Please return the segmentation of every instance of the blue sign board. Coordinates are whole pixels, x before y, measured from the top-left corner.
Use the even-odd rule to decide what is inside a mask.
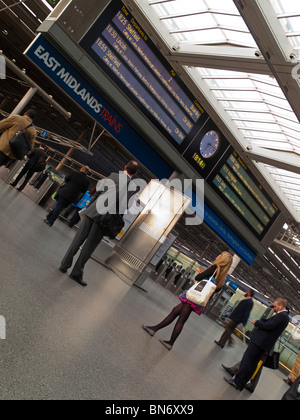
[[[40,137],[44,138],[45,140],[48,134],[48,131],[43,131],[40,135]]]
[[[236,254],[250,265],[253,263],[257,255],[227,226],[211,209],[209,206],[205,205],[204,216],[204,220],[206,224],[236,252]]]
[[[174,171],[174,168],[166,162],[163,158],[145,139],[141,134],[137,132],[119,112],[108,102],[104,98],[52,45],[40,34],[26,52],[26,55],[58,85],[97,121],[129,151],[154,174],[161,179],[170,177]]]

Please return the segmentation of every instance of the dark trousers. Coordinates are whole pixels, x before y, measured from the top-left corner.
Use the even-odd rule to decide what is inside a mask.
[[[26,165],[25,166],[14,182],[11,185],[15,187],[16,186],[17,186],[20,180],[26,175],[25,179],[23,183],[19,188],[19,191],[22,191],[26,186],[29,181],[34,174],[36,172]]]
[[[64,258],[61,263],[61,268],[68,270],[72,265],[74,257],[78,252],[80,247],[83,245],[82,249],[75,265],[72,271],[71,275],[81,279],[83,278],[84,268],[87,262],[91,257],[94,252],[102,240],[104,235],[103,235],[101,227],[88,217],[84,216],[84,218],[81,223],[79,229]]]
[[[258,364],[264,358],[266,351],[252,343],[250,343],[246,352],[245,353],[240,366],[240,369],[236,376],[234,380],[236,384],[240,389],[244,389],[246,385],[250,380],[254,374],[257,368]]]
[[[65,217],[67,220],[68,218],[72,212],[74,213],[72,217],[69,221],[69,227],[73,228],[74,226],[80,222],[80,217],[79,212],[83,209],[81,209],[77,207],[73,207],[72,205],[64,212],[63,217]]]
[[[10,158],[2,152],[0,152],[0,167],[5,165],[9,162]]]
[[[224,348],[228,340],[231,344],[233,340],[231,337],[235,330],[238,324],[235,322],[231,320],[230,321],[227,325],[224,333],[219,341],[219,345]]]
[[[55,221],[56,221],[60,214],[64,209],[70,205],[70,202],[60,197],[59,197],[57,201],[57,203],[55,207],[46,217],[50,225],[53,225]]]
[[[259,382],[263,370],[264,364],[267,358],[268,354],[266,352],[259,362],[257,367],[256,368],[256,369],[251,377],[251,381],[247,384],[246,389],[253,393],[255,390]],[[239,372],[241,365],[241,361],[234,366],[230,368],[234,375],[235,375]]]

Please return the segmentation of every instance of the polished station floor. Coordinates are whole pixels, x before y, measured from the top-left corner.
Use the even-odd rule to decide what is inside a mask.
[[[253,395],[246,391],[240,393],[225,383],[221,363],[231,366],[241,359],[244,345],[237,340],[234,347],[222,350],[214,344],[214,340],[219,338],[223,330],[216,323],[204,316],[200,318],[193,313],[171,353],[159,343],[159,338],[169,339],[172,328],[167,328],[152,339],[141,327],[141,323],[152,324],[161,321],[178,302],[177,298],[150,280],[144,283],[148,293],[129,287],[110,271],[93,261],[88,263],[86,271],[87,289],[82,287],[58,271],[59,264],[75,233],[60,220],[50,229],[44,222],[45,211],[26,196],[0,181],[0,315],[6,318],[6,340],[0,340],[0,399],[52,400],[56,399],[143,400],[280,400],[287,390],[282,373],[265,370],[259,386]]]

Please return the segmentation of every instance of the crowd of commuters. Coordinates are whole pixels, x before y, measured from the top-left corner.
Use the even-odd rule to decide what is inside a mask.
[[[79,255],[70,275],[71,279],[83,286],[88,286],[83,278],[85,266],[109,229],[115,230],[112,226],[113,222],[118,226],[123,215],[112,211],[121,198],[126,196],[126,203],[120,207],[128,210],[130,198],[137,192],[130,192],[130,180],[137,175],[139,166],[137,162],[131,161],[125,167],[123,173],[113,173],[107,178],[98,183],[97,190],[93,192],[90,204],[84,212],[80,226],[58,269],[64,274],[72,267],[74,258],[79,252]],[[257,372],[273,349],[277,341],[289,324],[289,313],[286,300],[279,298],[274,303],[273,308],[275,313],[271,318],[252,321],[255,327],[250,342],[241,362],[231,368],[223,366],[233,379],[224,378],[228,384],[241,391],[248,387],[255,376],[260,377]],[[21,130],[26,130],[31,143],[31,151],[28,156],[28,162],[11,186],[16,187],[25,175],[25,180],[17,190],[22,191],[34,173],[44,170],[47,157],[45,146],[41,146],[37,149],[33,149],[37,133],[32,124],[35,116],[35,111],[29,110],[22,116],[14,116],[0,121],[0,130],[2,134],[0,138],[0,166],[4,165],[16,158],[10,150],[9,139]],[[163,329],[176,321],[170,340],[159,340],[170,351],[179,337],[184,326],[193,312],[200,316],[206,313],[207,307],[200,306],[190,301],[187,296],[186,290],[179,297],[180,302],[163,321],[153,326],[142,326],[145,331],[153,337],[159,330]],[[86,165],[80,171],[76,171],[67,176],[64,183],[58,191],[57,203],[54,209],[50,211],[45,220],[48,226],[53,226],[61,212],[73,203],[77,203],[89,189],[90,184],[88,176],[89,169]],[[244,298],[230,316],[225,331],[220,340],[214,342],[223,349],[227,343],[232,344],[232,335],[239,324],[247,325],[253,305],[254,294],[252,290],[248,290]],[[227,252],[223,252],[213,263],[209,268],[197,276],[195,281],[200,282],[204,279],[212,278],[216,286],[216,295],[222,290],[233,261],[233,256]],[[105,213],[99,210],[99,197],[105,192],[107,201],[112,203],[112,208],[105,207]],[[293,385],[299,376],[299,357],[291,375],[288,379],[289,384]],[[110,191],[111,181],[115,187]],[[108,221],[106,215],[112,215]]]

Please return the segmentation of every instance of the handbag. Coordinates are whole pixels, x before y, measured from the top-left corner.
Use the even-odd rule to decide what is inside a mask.
[[[265,367],[274,370],[278,370],[280,365],[280,353],[278,352],[274,352],[268,356],[266,361],[264,364]]]
[[[215,292],[217,288],[217,287],[213,282],[214,277],[217,271],[218,270],[216,270],[212,277],[207,282],[203,289],[200,282],[198,282],[191,288],[190,288],[186,294],[186,298],[191,302],[194,303],[199,306],[206,307],[211,298]]]
[[[31,124],[23,130],[15,134],[9,141],[9,145],[11,150],[13,154],[16,158],[18,160],[22,160],[28,153],[31,149],[31,144],[29,136],[25,131],[27,129],[33,125],[34,124]]]
[[[264,364],[265,367],[274,370],[278,370],[280,366],[280,360],[281,352],[275,352],[273,349],[267,357],[266,361]],[[282,336],[280,336],[279,341],[280,344],[280,340]],[[280,351],[280,347],[279,345],[279,349]]]

